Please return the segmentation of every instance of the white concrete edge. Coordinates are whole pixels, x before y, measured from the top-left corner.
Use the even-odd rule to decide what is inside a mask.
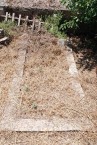
[[[72,87],[74,91],[78,94],[81,99],[85,97],[85,96],[82,86],[81,88],[81,84],[78,82],[77,77],[78,79],[79,75],[76,65],[73,54],[72,48],[68,47],[67,44],[67,40],[63,39],[59,39],[58,44],[59,45],[64,48],[65,46],[66,52],[66,57],[69,67],[69,73],[73,79],[72,80]]]
[[[35,131],[42,131],[40,132],[49,131],[62,131],[60,132],[69,131],[89,131],[94,130],[94,126],[88,119],[82,120],[79,119],[75,120],[77,119],[72,120],[60,119],[42,120],[38,119],[39,120],[31,119],[20,119],[12,120],[12,119],[9,121],[2,121],[0,124],[0,130],[3,131],[30,131],[30,132]]]
[[[20,48],[18,55],[19,55],[18,58],[18,59],[15,65],[19,64],[18,65],[19,67],[17,68],[15,73],[13,75],[13,79],[10,87],[8,91],[8,98],[7,102],[3,115],[3,119],[6,120],[12,117],[13,118],[12,114],[13,116],[13,114],[16,110],[16,108],[19,102],[18,101],[18,97],[20,89],[20,87],[22,79],[24,67],[25,60],[26,54],[26,49],[21,50]]]

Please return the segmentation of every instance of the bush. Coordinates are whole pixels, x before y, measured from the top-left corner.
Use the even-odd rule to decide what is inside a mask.
[[[5,35],[9,36],[13,35],[13,31],[12,31],[14,28],[16,24],[15,23],[11,21],[6,21],[8,22],[2,21],[4,22],[0,22],[0,29],[4,29],[5,33]]]
[[[61,13],[56,13],[52,15],[47,17],[44,24],[45,27],[49,32],[57,37],[62,38],[66,36],[66,35],[61,32],[60,29],[60,25],[62,18],[63,17]]]
[[[81,26],[86,26],[87,29],[91,31],[91,30],[95,31],[95,28],[97,31],[97,0],[61,0],[62,3],[66,5],[68,9],[72,12],[72,14],[71,18],[67,21],[68,20],[64,21],[64,22],[61,27],[61,29],[65,29],[65,30],[69,28],[73,28],[75,30],[79,28]]]

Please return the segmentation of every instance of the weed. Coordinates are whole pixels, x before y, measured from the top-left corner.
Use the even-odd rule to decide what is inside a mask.
[[[43,71],[42,67],[39,67],[39,72],[42,73],[43,73]]]
[[[48,31],[52,34],[57,37],[62,38],[66,37],[66,33],[65,35],[64,33],[60,31],[60,24],[62,17],[63,17],[61,13],[58,13],[54,14],[52,16],[48,16],[45,21],[44,26],[47,30]]]
[[[4,22],[0,22],[0,28],[3,29],[4,29],[5,33],[5,35],[10,36],[14,35],[13,34],[13,29],[15,28],[16,24],[15,23],[11,21],[6,21],[8,22],[2,21]]]
[[[37,110],[37,104],[36,103],[32,103],[32,108],[36,110]]]
[[[28,92],[30,91],[29,87],[25,85],[25,91]]]

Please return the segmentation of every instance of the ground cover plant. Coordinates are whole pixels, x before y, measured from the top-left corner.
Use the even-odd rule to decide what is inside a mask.
[[[16,25],[14,22],[10,21],[4,22],[6,21],[2,21],[1,23],[0,21],[0,29],[4,29],[5,33],[5,35],[9,36],[13,36],[13,31]]]
[[[66,34],[60,30],[61,22],[63,18],[63,17],[62,13],[54,13],[54,14],[47,16],[45,20],[44,26],[47,30],[49,32],[55,36],[59,38],[66,38]]]

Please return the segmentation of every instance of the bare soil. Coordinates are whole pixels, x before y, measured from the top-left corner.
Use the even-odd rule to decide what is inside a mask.
[[[97,133],[81,132],[44,132],[46,133],[39,132],[41,133],[35,132],[30,133],[26,132],[1,132],[0,135],[0,145],[6,145],[4,144],[9,145],[96,145],[97,143]]]
[[[87,112],[87,114],[91,120],[93,120],[96,124],[97,126],[96,120],[97,122],[97,80],[95,68],[91,70],[91,71],[87,69],[83,70],[81,67],[80,69],[78,64],[77,66],[79,71],[79,77],[80,75],[79,79],[82,87],[85,93],[85,100],[83,104],[83,107],[85,107],[85,109],[84,113]],[[75,54],[75,58],[77,62],[79,58],[77,56],[76,58],[76,54]]]

